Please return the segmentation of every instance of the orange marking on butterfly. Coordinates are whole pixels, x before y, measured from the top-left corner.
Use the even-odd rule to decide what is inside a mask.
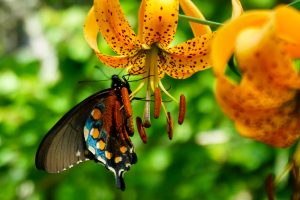
[[[123,146],[121,147],[120,148],[120,152],[124,154],[127,150],[128,149],[124,146]]]
[[[98,142],[98,146],[100,150],[104,150],[106,144],[105,143],[103,140],[101,140]]]
[[[94,120],[100,120],[102,118],[102,114],[100,110],[98,108],[94,108],[92,112],[92,116]]]
[[[122,161],[122,157],[115,157],[115,161],[114,159],[115,163],[118,163]]]
[[[111,153],[107,151],[105,151],[105,156],[107,159],[111,159],[112,157],[112,153]]]
[[[130,102],[129,94],[127,88],[124,87],[121,89],[122,101],[124,105],[124,108],[129,118],[130,117],[132,116],[132,110]]]
[[[98,128],[92,128],[91,132],[91,136],[95,139],[99,138],[100,133],[99,132]]]

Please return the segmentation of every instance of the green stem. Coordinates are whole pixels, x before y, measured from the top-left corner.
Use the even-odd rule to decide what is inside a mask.
[[[203,20],[198,18],[193,17],[180,14],[179,13],[179,18],[180,18],[193,22],[206,25],[213,26],[221,26],[224,24],[220,23],[207,20]]]
[[[300,3],[300,0],[295,0],[297,1],[294,1],[288,4],[289,6],[293,6],[295,4]]]

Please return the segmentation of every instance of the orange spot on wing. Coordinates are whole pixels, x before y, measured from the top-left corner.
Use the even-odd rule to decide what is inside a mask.
[[[99,132],[98,128],[92,128],[91,133],[92,137],[95,139],[99,138],[100,133]]]
[[[104,150],[106,144],[105,143],[103,140],[100,140],[98,143],[98,145],[100,150]]]
[[[105,151],[105,156],[107,159],[111,159],[112,157],[112,153],[111,153],[107,151]]]
[[[120,148],[120,152],[124,154],[127,150],[128,149],[124,146],[121,146]]]
[[[115,157],[115,162],[116,164],[122,161],[122,157]]]
[[[94,108],[92,112],[92,116],[94,120],[100,120],[102,118],[102,114],[100,110],[98,108]]]

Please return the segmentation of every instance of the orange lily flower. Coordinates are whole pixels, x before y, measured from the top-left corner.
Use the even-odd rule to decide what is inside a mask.
[[[300,137],[300,118],[299,101],[300,78],[293,60],[300,57],[300,35],[298,34],[300,30],[300,12],[288,6],[279,6],[273,10],[257,10],[247,12],[238,18],[227,23],[218,30],[213,40],[211,56],[214,71],[217,78],[216,89],[216,97],[223,111],[233,120],[238,131],[242,135],[257,140],[276,147],[285,147],[290,145]],[[226,65],[232,55],[235,56],[241,75],[241,79],[238,83],[232,80],[225,72],[227,65]]]
[[[89,12],[86,20],[84,29],[85,37],[88,43],[95,52],[98,58],[106,65],[117,68],[127,68],[129,73],[133,75],[143,75],[144,79],[140,86],[132,94],[133,97],[146,83],[147,87],[146,96],[146,102],[144,118],[144,124],[150,125],[150,101],[151,93],[159,88],[173,100],[178,101],[170,95],[159,80],[164,77],[165,73],[173,78],[180,79],[188,78],[196,72],[202,70],[209,68],[211,64],[209,56],[210,48],[210,41],[212,37],[210,28],[206,27],[199,36],[174,47],[168,47],[174,37],[177,28],[179,9],[179,0],[142,0],[139,12],[139,26],[137,36],[133,31],[125,17],[121,8],[119,0],[94,0],[94,4]],[[103,54],[98,48],[97,37],[99,32],[103,36],[107,43],[117,55],[115,56]],[[165,106],[161,103],[166,113]],[[185,5],[185,1],[180,3]]]

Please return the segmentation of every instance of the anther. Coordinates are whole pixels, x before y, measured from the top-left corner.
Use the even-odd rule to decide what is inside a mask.
[[[154,93],[154,117],[155,119],[159,118],[161,106],[161,102],[162,102],[160,90],[158,87],[156,87]]]
[[[183,123],[186,111],[186,100],[184,95],[181,95],[180,98],[179,114],[178,119],[178,124],[182,125],[181,124]]]
[[[148,143],[147,142],[147,137],[146,133],[145,128],[142,123],[142,119],[140,117],[136,117],[136,123],[137,127],[140,137],[144,144]]]
[[[171,140],[173,136],[173,123],[172,118],[170,112],[168,112],[167,115],[167,130],[169,139]]]

